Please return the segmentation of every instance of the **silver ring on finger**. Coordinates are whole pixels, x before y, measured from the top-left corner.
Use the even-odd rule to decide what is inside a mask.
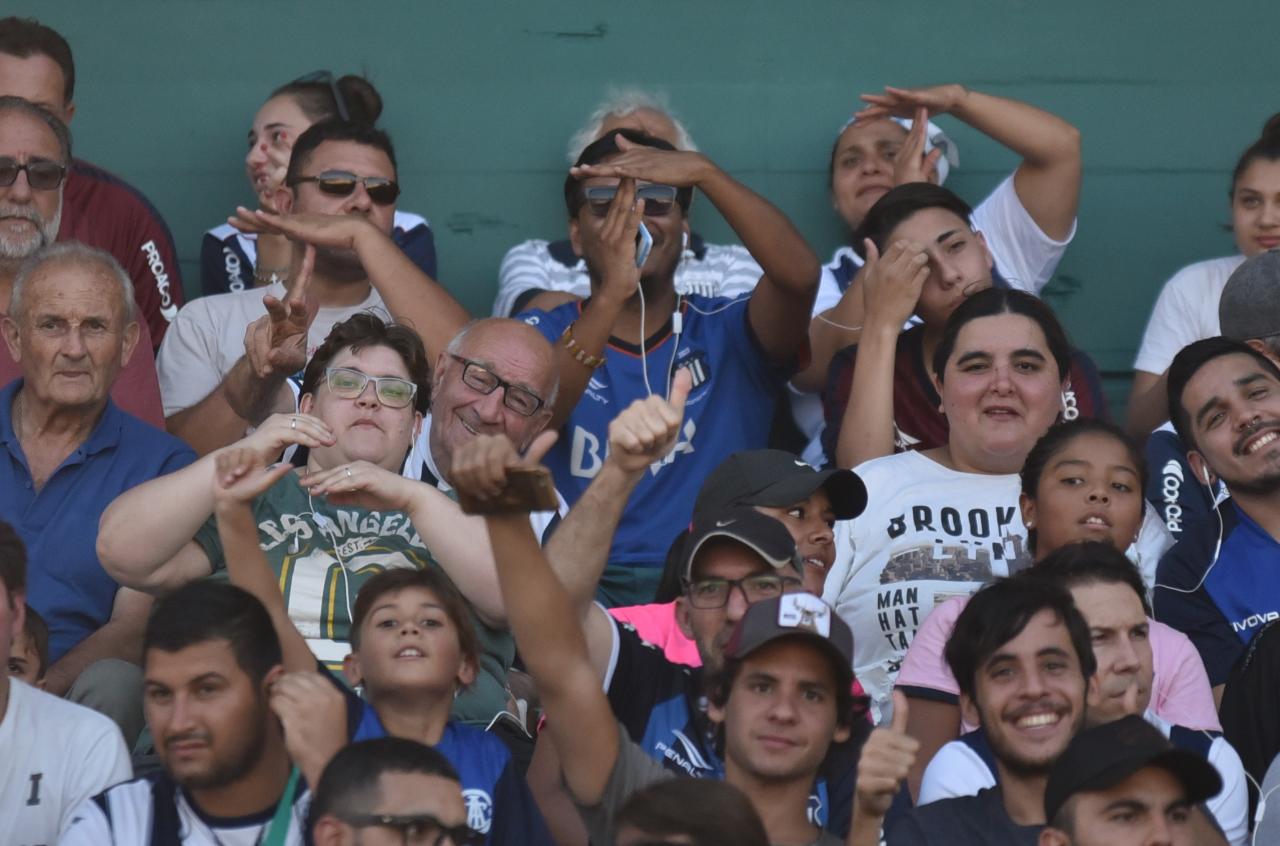
[[[348,466],[345,471],[346,476],[350,479],[352,476],[352,472],[350,468]]]
[[[291,418],[291,429],[296,429],[298,420],[296,417],[292,417],[294,418]]]

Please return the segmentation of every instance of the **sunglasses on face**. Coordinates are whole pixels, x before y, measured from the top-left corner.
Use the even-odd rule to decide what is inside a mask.
[[[338,816],[342,821],[355,828],[376,827],[390,828],[399,831],[403,843],[407,846],[483,846],[487,837],[465,825],[447,826],[430,814],[400,815],[348,814]]]
[[[503,380],[481,363],[451,354],[453,359],[463,366],[462,379],[463,383],[473,390],[483,395],[489,395],[499,388],[503,389],[503,402],[506,407],[523,416],[533,416],[546,402],[530,390]]]
[[[659,184],[647,184],[636,187],[637,198],[645,200],[644,215],[651,217],[662,217],[671,213],[678,191],[675,186]],[[597,217],[605,217],[617,193],[618,185],[610,186],[590,186],[583,189],[583,195],[592,214]]]
[[[0,187],[8,187],[14,185],[19,172],[26,171],[29,187],[34,190],[54,190],[60,186],[65,176],[66,170],[65,166],[49,160],[35,159],[25,164],[21,164],[11,157],[2,157],[0,161]]]
[[[369,383],[374,383],[376,396],[382,405],[392,408],[404,408],[412,403],[418,388],[416,384],[398,377],[373,377],[358,370],[347,368],[328,368],[325,372],[327,384],[331,392],[342,399],[355,399],[361,396]]]
[[[323,172],[315,176],[304,176],[296,177],[288,182],[291,187],[304,182],[315,182],[321,192],[329,195],[346,197],[353,193],[357,184],[363,184],[371,200],[378,205],[388,205],[396,201],[400,191],[399,186],[394,180],[372,176],[362,177],[348,171],[333,170]]]

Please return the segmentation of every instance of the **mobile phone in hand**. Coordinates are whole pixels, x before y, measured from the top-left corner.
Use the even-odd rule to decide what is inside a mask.
[[[636,267],[639,268],[643,266],[650,252],[654,240],[646,227],[642,221],[639,225],[636,240],[636,257],[635,259]]]

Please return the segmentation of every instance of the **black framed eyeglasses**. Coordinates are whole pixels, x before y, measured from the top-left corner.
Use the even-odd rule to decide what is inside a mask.
[[[289,85],[300,84],[314,84],[318,83],[327,85],[333,98],[339,119],[344,122],[348,122],[350,118],[345,98],[338,87],[331,72],[327,70],[320,70],[303,75],[292,81]]]
[[[450,357],[463,366],[462,379],[463,383],[472,389],[484,395],[490,394],[499,388],[503,388],[503,404],[508,408],[523,416],[532,416],[545,405],[545,400],[528,389],[502,379],[481,363],[450,353]]]
[[[355,369],[347,368],[329,368],[325,370],[327,386],[336,396],[346,399],[356,399],[362,394],[369,383],[373,382],[375,386],[375,393],[380,403],[391,408],[404,408],[412,403],[419,387],[412,382],[398,377],[374,377]]]
[[[321,192],[334,196],[348,196],[353,193],[357,184],[363,184],[371,200],[378,205],[388,205],[395,202],[400,192],[398,184],[393,180],[381,177],[369,176],[361,176],[348,171],[331,170],[312,176],[296,176],[289,180],[286,184],[292,187],[304,182],[315,182]]]
[[[337,817],[354,828],[383,827],[398,830],[405,846],[483,846],[487,836],[465,825],[447,826],[431,814],[398,815],[358,814],[344,814]]]
[[[691,606],[701,609],[714,609],[726,606],[733,589],[738,589],[748,604],[777,597],[786,592],[788,587],[799,587],[802,583],[800,579],[773,574],[759,574],[735,580],[712,578],[693,581],[684,580],[685,591]]]
[[[644,215],[650,217],[661,217],[670,214],[676,201],[678,190],[675,186],[652,183],[637,186],[636,192],[637,198],[645,200]],[[599,185],[584,187],[583,196],[593,216],[604,218],[607,214],[618,189],[618,185]]]
[[[59,163],[44,159],[34,159],[24,164],[11,157],[0,157],[0,187],[8,187],[14,185],[19,172],[25,171],[30,189],[43,191],[57,189],[63,181],[67,168]]]

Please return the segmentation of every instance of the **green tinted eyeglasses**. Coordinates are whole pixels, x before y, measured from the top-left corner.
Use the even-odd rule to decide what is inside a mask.
[[[355,190],[356,184],[363,184],[371,200],[377,205],[388,205],[396,201],[400,191],[398,184],[394,181],[383,177],[361,176],[348,171],[330,170],[314,176],[299,176],[289,180],[287,184],[292,187],[304,182],[315,182],[321,192],[334,196],[350,196]]]
[[[56,190],[65,178],[66,168],[57,162],[41,159],[34,159],[23,165],[11,157],[1,157],[0,162],[0,187],[8,187],[14,185],[19,172],[26,171],[28,183],[32,190]]]
[[[399,815],[353,814],[341,814],[337,817],[354,828],[377,827],[390,828],[399,831],[402,843],[408,846],[483,846],[487,837],[466,825],[446,826],[437,818],[429,814]]]
[[[419,387],[410,381],[397,377],[374,377],[352,368],[329,368],[324,371],[328,387],[336,396],[346,399],[355,399],[362,395],[366,387],[370,382],[374,383],[376,396],[381,404],[391,408],[404,408],[412,403]]]

